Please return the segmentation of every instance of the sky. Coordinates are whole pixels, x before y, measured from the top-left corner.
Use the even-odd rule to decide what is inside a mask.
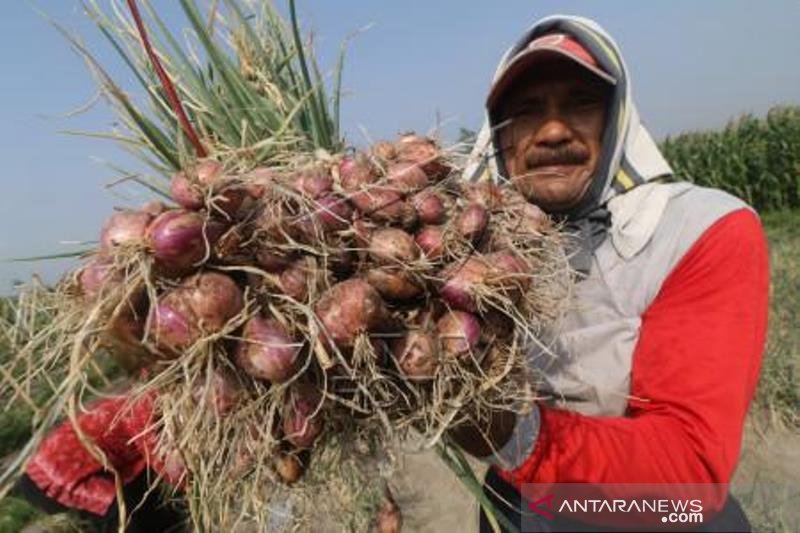
[[[375,1],[365,0],[297,0],[303,27],[313,31],[323,66],[332,67],[341,43],[352,34],[345,66],[342,120],[348,139],[356,145],[409,130],[426,132],[441,122],[445,138],[454,138],[459,127],[479,128],[488,84],[499,57],[526,27],[541,17],[557,13],[587,16],[599,22],[618,41],[631,74],[633,93],[643,120],[657,139],[687,130],[716,128],[744,112],[763,114],[775,104],[800,104],[800,30],[800,0],[751,1],[747,0],[666,1],[436,0]],[[35,272],[52,282],[74,263],[67,261],[11,262],[7,259],[62,253],[75,249],[75,242],[96,240],[103,221],[116,206],[135,206],[149,199],[145,192],[125,187],[107,188],[114,175],[108,163],[135,170],[138,166],[108,141],[68,134],[64,131],[108,131],[115,120],[110,108],[100,102],[85,113],[73,114],[95,99],[97,90],[82,62],[34,7],[78,34],[124,87],[135,87],[120,61],[83,14],[76,0],[7,0],[0,23],[0,159],[4,162],[0,179],[0,294],[10,293],[14,280],[26,280]],[[177,0],[151,0],[174,28],[185,27]]]

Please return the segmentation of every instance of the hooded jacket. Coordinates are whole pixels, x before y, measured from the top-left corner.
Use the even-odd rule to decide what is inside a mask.
[[[540,371],[542,400],[528,416],[519,416],[511,440],[490,459],[503,478],[519,488],[522,483],[728,483],[738,459],[744,420],[758,377],[764,345],[768,304],[768,261],[765,241],[759,218],[744,202],[723,192],[668,180],[673,173],[639,118],[631,96],[631,84],[618,46],[595,22],[579,17],[553,16],[534,24],[504,56],[494,77],[531,40],[550,32],[568,33],[592,53],[598,64],[616,80],[603,139],[603,150],[593,181],[580,203],[567,214],[569,223],[591,237],[581,239],[586,276],[578,280],[571,308],[554,331],[551,354],[532,349],[529,362]],[[502,161],[496,161],[489,113],[463,177],[469,180],[505,180]],[[608,210],[610,222],[606,224],[595,214]],[[722,505],[725,494],[721,491],[716,505]]]

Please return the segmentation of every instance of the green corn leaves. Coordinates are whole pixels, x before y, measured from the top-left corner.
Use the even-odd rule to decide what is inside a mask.
[[[748,114],[730,123],[723,129],[718,131],[689,133],[666,139],[661,146],[665,156],[673,167],[678,178],[688,180],[701,185],[723,189],[743,199],[758,210],[770,210],[795,209],[800,207],[800,107],[774,107],[763,120]]]

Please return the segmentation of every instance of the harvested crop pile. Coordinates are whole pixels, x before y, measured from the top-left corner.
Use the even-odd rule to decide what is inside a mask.
[[[267,524],[282,510],[291,509],[287,528],[325,509],[361,528],[379,512],[381,522],[399,521],[380,475],[404,451],[440,445],[446,431],[469,418],[480,421],[489,408],[519,409],[534,398],[535,379],[524,357],[525,347],[538,342],[543,328],[561,311],[570,281],[560,233],[540,210],[511,187],[460,181],[461,156],[430,138],[409,133],[362,150],[348,149],[324,120],[330,139],[267,125],[247,151],[230,146],[214,128],[222,115],[204,116],[201,109],[192,116],[204,134],[195,154],[155,150],[169,176],[167,201],[115,213],[102,228],[99,247],[86,256],[82,266],[49,291],[32,291],[20,307],[15,358],[4,366],[18,402],[31,382],[56,375],[53,399],[34,406],[43,413],[33,443],[59,415],[76,416],[78,403],[99,393],[91,380],[99,353],[111,354],[131,375],[128,397],[131,411],[145,405],[153,414],[149,431],[156,469],[186,499],[195,527],[205,529],[246,520]],[[274,91],[284,82],[258,50],[245,16],[232,31],[242,72],[219,68],[253,91],[247,96],[278,108]],[[311,121],[323,101],[315,85],[297,103]],[[291,126],[296,111],[282,108]],[[277,39],[274,26],[260,40]],[[49,320],[33,326],[43,312]]]

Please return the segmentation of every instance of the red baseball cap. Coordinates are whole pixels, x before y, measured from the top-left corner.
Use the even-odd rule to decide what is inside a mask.
[[[487,100],[487,108],[491,109],[501,95],[519,75],[529,70],[534,64],[555,58],[564,58],[574,61],[609,83],[613,85],[617,82],[612,76],[599,67],[598,63],[589,51],[581,44],[569,35],[561,33],[552,33],[534,39],[509,62],[508,62],[491,88]]]

